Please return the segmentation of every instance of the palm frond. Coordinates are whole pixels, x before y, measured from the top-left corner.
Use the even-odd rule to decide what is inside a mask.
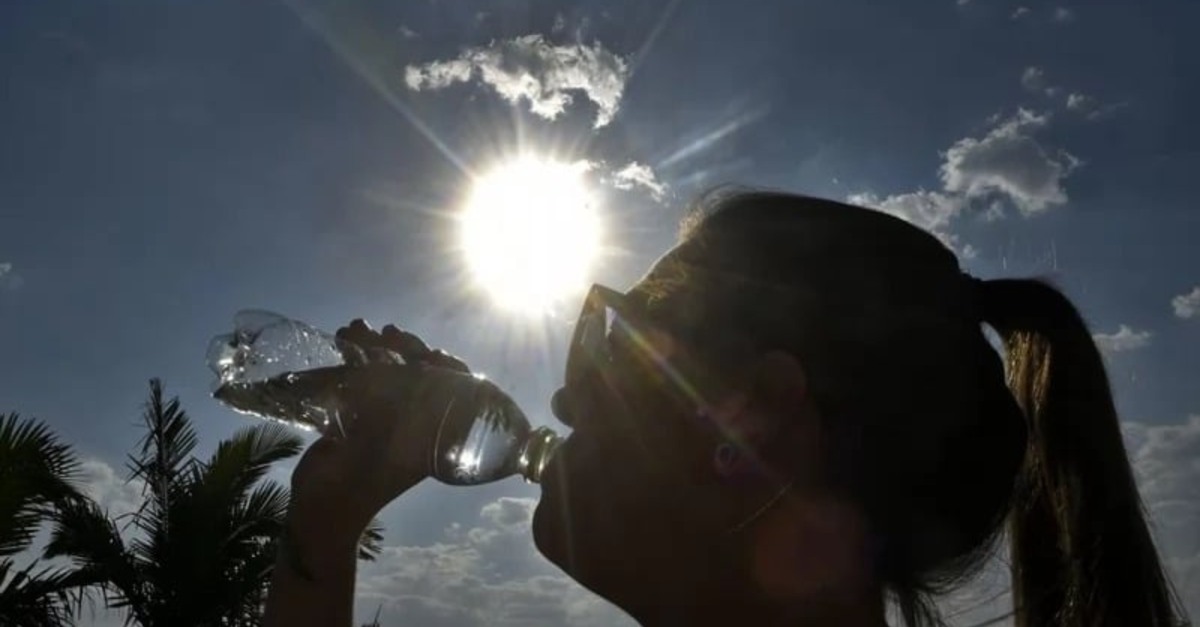
[[[162,382],[153,378],[150,382],[150,396],[144,408],[142,419],[148,433],[139,441],[138,451],[128,459],[132,479],[142,479],[149,497],[143,507],[154,507],[164,511],[169,505],[169,500],[175,483],[191,461],[191,454],[197,443],[197,436],[186,413],[181,407],[177,396],[165,401]]]
[[[55,434],[42,422],[32,419],[23,419],[17,414],[0,415],[0,556],[11,556],[27,548],[40,525],[53,507],[61,503],[83,498],[73,482],[77,475],[79,464],[70,446],[61,442]]]
[[[45,558],[69,557],[74,565],[70,575],[76,585],[102,585],[109,607],[128,608],[136,615],[145,604],[148,595],[142,570],[123,542],[116,524],[93,502],[87,501],[65,505],[55,515],[50,540],[43,553]]]
[[[30,464],[30,467],[45,469],[50,474],[57,477],[73,476],[78,471],[78,463],[70,446],[60,441],[57,436],[43,423],[35,419],[23,419],[16,413],[0,414],[0,452],[5,453],[0,458],[6,467],[15,467],[19,464]],[[60,484],[56,486],[70,494],[69,486]],[[37,457],[31,457],[30,453],[36,453]]]
[[[227,621],[232,624],[257,624],[267,588],[274,567],[277,545],[274,539],[257,542],[250,551],[230,569],[226,573],[226,584],[220,591],[222,597],[220,603]]]
[[[145,567],[144,575],[153,582],[154,596],[164,601],[153,608],[156,623],[173,624],[181,620],[210,624],[229,624],[238,612],[256,612],[274,560],[274,543],[287,512],[288,491],[274,482],[261,482],[271,463],[298,454],[303,440],[284,426],[258,425],[241,430],[220,444],[209,461],[192,463],[180,469],[171,484],[163,509],[148,508],[140,514],[142,536],[130,543],[131,554]]]
[[[378,519],[372,519],[364,531],[360,538],[357,556],[359,560],[368,561],[374,561],[381,551],[383,538],[384,526]]]
[[[243,428],[221,444],[207,461],[194,457],[198,437],[177,398],[166,400],[161,382],[152,379],[143,417],[146,433],[129,457],[130,478],[144,481],[146,498],[124,529],[87,499],[70,500],[54,513],[52,533],[43,555],[71,559],[72,570],[44,574],[66,585],[99,587],[109,608],[126,609],[128,623],[140,625],[178,624],[257,625],[274,562],[278,539],[288,512],[289,493],[286,487],[264,478],[273,463],[298,454],[303,446],[302,438],[286,426],[263,424]],[[382,528],[376,523],[364,533],[360,556],[367,560],[378,554]],[[132,535],[121,537],[131,526]]]
[[[204,467],[202,483],[206,491],[228,491],[230,496],[241,497],[266,474],[271,464],[298,454],[303,446],[303,439],[286,425],[265,423],[239,429],[232,437],[221,442],[216,451]]]
[[[264,482],[256,487],[243,501],[235,504],[230,520],[230,534],[226,542],[233,543],[240,543],[278,536],[286,518],[289,499],[289,490],[274,482]]]
[[[0,497],[0,557],[12,556],[28,548],[37,532],[43,519],[43,515],[40,509],[22,501],[11,502],[8,498]],[[0,486],[1,490],[8,486]]]
[[[82,601],[86,589],[68,568],[43,567],[37,570],[39,563],[35,561],[19,571],[12,560],[0,560],[0,625],[27,625],[33,627],[55,627],[72,624],[72,617]]]

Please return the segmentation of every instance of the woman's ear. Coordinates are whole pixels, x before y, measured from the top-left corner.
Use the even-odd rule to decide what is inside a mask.
[[[744,391],[705,411],[719,430],[723,441],[714,452],[713,465],[718,475],[724,477],[739,477],[764,474],[770,465],[768,449],[783,445],[784,440],[791,440],[796,427],[815,422],[808,414],[807,376],[799,360],[790,354],[782,351],[770,351],[762,356],[750,372]]]
[[[751,403],[782,417],[793,413],[808,402],[808,377],[804,366],[796,356],[784,351],[773,350],[764,354],[760,359],[755,370],[751,391]]]
[[[760,360],[757,372],[752,404],[758,407],[759,412],[773,417],[776,425],[769,442],[759,450],[765,462],[772,467],[791,476],[795,481],[803,483],[811,481],[820,482],[820,470],[824,465],[822,416],[811,392],[809,376],[802,361],[791,353],[775,350],[765,354]]]

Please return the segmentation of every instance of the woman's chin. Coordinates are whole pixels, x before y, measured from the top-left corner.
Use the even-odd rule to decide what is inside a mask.
[[[591,561],[589,552],[596,549],[589,544],[580,545],[571,542],[578,536],[592,535],[571,527],[570,520],[562,494],[548,494],[544,492],[533,513],[531,529],[535,547],[545,558],[578,581],[586,586],[588,577],[587,564]]]
[[[534,543],[539,552],[553,563],[568,571],[567,566],[563,562],[567,552],[566,548],[565,517],[562,506],[563,502],[558,494],[550,494],[547,486],[543,484],[543,493],[534,510],[531,523],[531,529]]]

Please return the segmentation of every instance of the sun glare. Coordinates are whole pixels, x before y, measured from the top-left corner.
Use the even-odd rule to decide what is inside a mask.
[[[497,303],[507,308],[533,313],[546,311],[554,302],[583,288],[600,243],[600,226],[593,199],[584,178],[587,166],[531,157],[523,157],[502,165],[476,179],[468,200],[460,216],[462,244],[468,263],[477,282],[494,297]]]

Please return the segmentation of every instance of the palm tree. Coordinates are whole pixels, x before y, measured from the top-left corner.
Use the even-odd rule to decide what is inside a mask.
[[[73,482],[77,474],[79,463],[70,447],[62,442],[42,422],[21,418],[15,413],[0,416],[0,625],[54,626],[71,624],[72,601],[80,602],[81,580],[66,568],[46,566],[33,559],[24,569],[18,566],[14,556],[30,547],[36,533],[58,508],[84,500]]]
[[[146,433],[129,459],[130,479],[142,482],[144,503],[124,520],[113,520],[93,502],[82,502],[63,508],[57,520],[45,555],[71,558],[78,578],[98,582],[109,607],[126,611],[127,622],[145,627],[201,625],[259,625],[261,606],[274,562],[277,542],[283,528],[289,495],[286,488],[264,477],[271,464],[298,454],[303,441],[285,425],[264,423],[243,428],[222,443],[207,461],[192,456],[198,438],[177,398],[165,401],[160,381],[150,381],[150,396],[143,414]],[[364,536],[359,556],[370,560],[377,553],[382,530],[375,523]]]
[[[379,620],[381,613],[382,607],[381,603],[378,607],[371,622],[365,623],[360,627],[381,627],[381,624]]]

